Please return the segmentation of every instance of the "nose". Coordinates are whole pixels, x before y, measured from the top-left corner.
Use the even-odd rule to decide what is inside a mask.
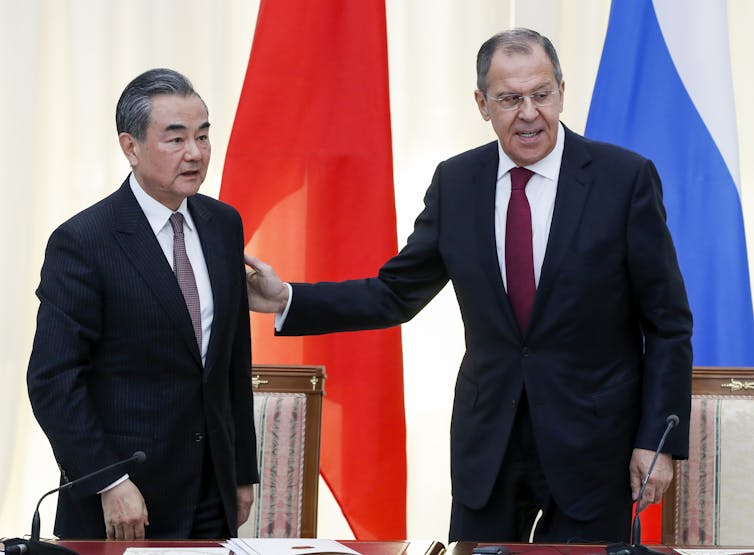
[[[186,141],[185,153],[184,155],[187,160],[195,160],[201,157],[201,152],[199,146],[195,140]]]
[[[518,117],[524,119],[528,120],[535,119],[539,113],[537,108],[534,104],[530,96],[524,96],[518,110]]]

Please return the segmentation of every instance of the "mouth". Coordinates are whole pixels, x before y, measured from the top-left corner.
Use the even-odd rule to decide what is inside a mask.
[[[525,131],[517,132],[515,135],[524,141],[530,141],[536,138],[541,132],[541,130],[537,130],[533,131]]]
[[[186,170],[188,171],[184,171],[179,174],[181,177],[192,178],[198,177],[200,174],[199,170]]]

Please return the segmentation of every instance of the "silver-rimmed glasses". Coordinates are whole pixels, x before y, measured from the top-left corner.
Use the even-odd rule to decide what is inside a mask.
[[[485,97],[489,100],[496,102],[502,111],[508,111],[517,109],[521,106],[525,99],[529,98],[535,107],[543,107],[551,105],[559,92],[556,88],[555,90],[540,90],[527,95],[519,94],[506,94],[499,96],[493,96],[485,93]]]

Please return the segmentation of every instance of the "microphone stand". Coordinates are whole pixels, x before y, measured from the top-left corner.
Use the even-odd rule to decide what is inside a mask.
[[[61,545],[40,541],[40,518],[39,509],[42,502],[46,497],[56,492],[71,488],[83,481],[115,468],[132,462],[141,463],[146,460],[145,452],[137,451],[129,458],[109,465],[51,490],[41,496],[37,504],[33,515],[31,527],[31,534],[28,540],[17,538],[6,539],[4,543],[5,547],[5,555],[79,555],[78,553]]]
[[[670,431],[679,424],[679,419],[677,415],[671,413],[666,420],[667,426],[662,436],[654,455],[646,475],[643,480],[637,498],[635,512],[632,524],[632,544],[619,543],[606,546],[606,551],[607,555],[667,555],[663,553],[647,547],[641,544],[641,524],[639,516],[639,510],[645,491],[648,481],[653,471],[667,437]]]

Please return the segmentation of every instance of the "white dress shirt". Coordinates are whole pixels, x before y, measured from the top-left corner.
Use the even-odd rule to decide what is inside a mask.
[[[186,249],[193,271],[200,299],[202,327],[202,347],[201,351],[202,363],[205,363],[207,349],[210,337],[213,318],[213,296],[207,267],[197,230],[187,206],[187,202],[185,198],[177,210],[184,216],[184,236]],[[172,226],[169,221],[173,211],[154,199],[145,192],[138,183],[132,173],[129,180],[131,188],[155,235],[169,263],[173,268],[173,241],[174,235]]]
[[[532,242],[535,284],[538,286],[550,230],[564,145],[564,128],[559,123],[556,144],[547,157],[525,168],[534,172],[525,188],[525,192],[531,209],[532,225]],[[495,199],[495,236],[498,259],[503,281],[507,291],[507,281],[505,259],[505,240],[508,204],[511,192],[510,170],[517,166],[503,151],[498,141],[499,161]]]

